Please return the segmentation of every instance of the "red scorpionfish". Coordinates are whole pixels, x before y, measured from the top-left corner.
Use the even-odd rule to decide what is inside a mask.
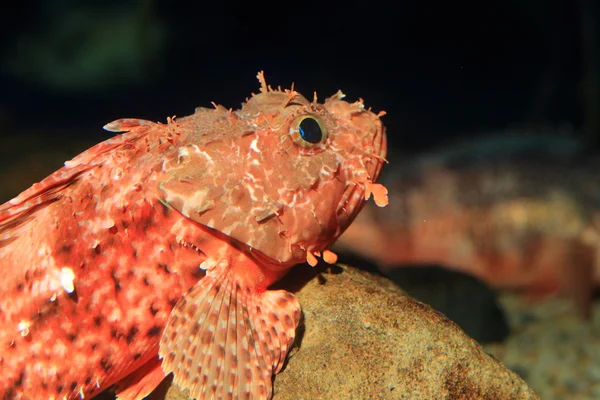
[[[112,386],[121,399],[140,399],[147,395],[172,371],[175,383],[196,398],[270,399],[273,375],[281,369],[301,315],[300,304],[290,292],[267,289],[294,265],[306,261],[314,265],[318,256],[335,263],[335,255],[326,248],[345,230],[371,195],[380,206],[387,202],[387,190],[376,182],[386,154],[386,133],[378,115],[364,108],[362,101],[347,103],[340,91],[320,105],[291,90],[272,90],[260,72],[261,89],[237,110],[197,108],[195,114],[163,124],[136,119],[121,119],[105,125],[106,130],[122,133],[93,147],[65,163],[64,167],[0,207],[0,398],[5,399],[87,399]]]

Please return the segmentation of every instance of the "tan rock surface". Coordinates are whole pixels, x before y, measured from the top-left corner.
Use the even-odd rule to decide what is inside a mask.
[[[275,380],[275,400],[292,399],[525,399],[539,399],[524,381],[498,361],[485,353],[480,346],[444,316],[429,307],[406,296],[389,281],[352,268],[343,266],[330,269],[309,282],[296,293],[303,307],[304,321],[299,329],[297,342],[299,346],[292,350],[288,364]],[[279,286],[289,289],[293,286],[301,286],[302,272],[298,269]],[[172,400],[188,398],[172,386],[165,397]]]

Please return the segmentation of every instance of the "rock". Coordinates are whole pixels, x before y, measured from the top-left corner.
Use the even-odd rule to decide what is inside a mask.
[[[384,272],[380,271],[377,265],[364,258],[349,251],[342,249],[338,256],[338,261],[344,264],[353,265],[360,265],[361,269],[385,276],[402,288],[405,293],[441,312],[460,327],[464,332],[479,343],[484,344],[501,342],[509,336],[510,330],[504,311],[497,301],[497,294],[487,284],[473,276],[455,270],[433,265],[398,265],[391,266]]]
[[[293,399],[535,399],[539,398],[516,374],[482,350],[481,346],[463,332],[457,325],[435,310],[407,296],[388,279],[345,266],[333,267],[321,273],[302,287],[306,266],[300,266],[278,286],[289,290],[294,286],[298,287],[297,295],[303,307],[304,319],[298,331],[297,345],[291,352],[289,360],[283,371],[278,374],[274,383],[274,400]],[[166,398],[171,400],[187,398],[174,386],[168,389]]]
[[[404,266],[386,271],[385,275],[398,285],[410,296],[429,305],[436,310],[441,312],[455,323],[468,335],[481,344],[499,342],[507,338],[510,333],[510,329],[503,310],[498,303],[496,293],[487,284],[473,276],[445,268],[433,266]]]

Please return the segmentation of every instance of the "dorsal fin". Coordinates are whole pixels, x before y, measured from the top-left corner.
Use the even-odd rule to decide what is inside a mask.
[[[64,189],[74,183],[80,175],[105,161],[107,155],[117,148],[126,146],[128,142],[138,139],[148,133],[148,126],[154,124],[147,121],[141,121],[136,124],[134,120],[127,120],[127,127],[130,131],[116,136],[98,144],[78,155],[71,160],[65,162],[65,166],[47,177],[40,182],[34,184],[16,197],[0,206],[0,247],[2,242],[9,239],[6,233],[28,220],[32,213],[57,200],[63,195]]]

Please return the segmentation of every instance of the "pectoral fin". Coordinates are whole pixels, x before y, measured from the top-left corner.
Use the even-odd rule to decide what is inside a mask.
[[[141,400],[147,396],[161,383],[165,376],[161,368],[161,361],[156,357],[150,361],[117,384],[115,389],[117,396],[117,400]]]
[[[191,397],[199,399],[270,399],[272,392],[272,375],[280,370],[295,336],[295,331],[301,315],[299,303],[292,294],[284,291],[265,291],[243,285],[230,270],[217,267],[209,271],[179,302],[173,310],[161,339],[159,355],[163,358],[163,369],[165,373],[174,372],[174,382],[183,389],[188,389]]]

